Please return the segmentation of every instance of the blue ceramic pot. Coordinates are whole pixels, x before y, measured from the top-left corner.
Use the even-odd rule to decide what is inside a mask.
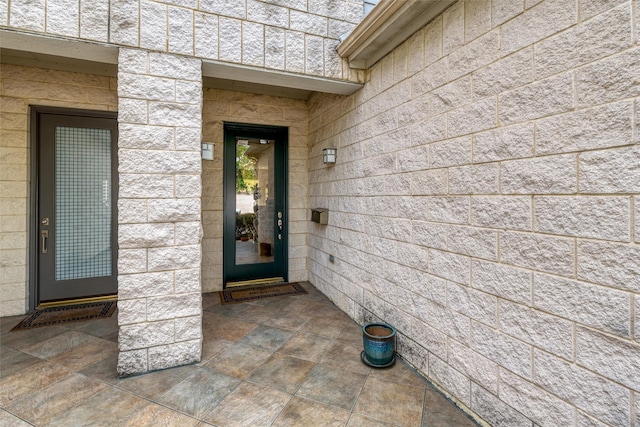
[[[385,323],[376,322],[366,324],[362,327],[363,335],[364,354],[369,364],[376,366],[383,366],[388,365],[394,360],[394,356],[396,335],[396,330],[391,326]]]

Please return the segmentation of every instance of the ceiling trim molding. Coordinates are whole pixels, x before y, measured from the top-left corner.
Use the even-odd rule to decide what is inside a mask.
[[[436,17],[457,0],[381,0],[363,20],[337,47],[338,54],[342,57],[348,59],[351,68],[362,69],[369,68]]]

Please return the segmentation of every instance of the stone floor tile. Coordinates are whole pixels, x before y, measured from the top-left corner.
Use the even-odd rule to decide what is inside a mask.
[[[77,328],[75,330],[86,333],[95,337],[104,338],[118,332],[119,328],[117,321],[117,309],[110,318],[104,319],[100,319],[94,320],[87,322],[87,324]],[[79,326],[86,322],[78,322]]]
[[[71,371],[64,367],[47,361],[43,361],[0,380],[0,407],[5,407],[14,401],[30,393],[37,391],[72,375]]]
[[[422,423],[421,427],[447,427],[451,426],[468,427],[474,427],[476,424],[441,394],[429,386],[426,391],[425,397]]]
[[[327,301],[323,302],[307,299],[305,299],[305,295],[300,295],[295,298],[291,297],[289,300],[289,304],[284,307],[283,306],[283,310],[288,311],[299,313],[306,314],[314,313],[324,308]]]
[[[198,424],[198,420],[172,410],[163,406],[152,403],[144,407],[122,423],[119,427],[192,427]]]
[[[293,312],[285,310],[279,310],[273,314],[271,318],[265,320],[263,324],[270,326],[292,331],[297,331],[312,317],[301,313]]]
[[[82,346],[95,343],[107,343],[103,340],[77,331],[67,331],[67,332],[34,344],[24,349],[25,352],[44,359],[51,359]]]
[[[214,425],[229,427],[260,426],[270,426],[290,400],[292,396],[291,395],[275,389],[245,382],[240,385],[231,393],[216,408],[203,418]]]
[[[351,411],[361,391],[366,379],[366,375],[324,365],[316,365],[302,384],[296,394],[298,396],[330,405],[335,406]]]
[[[221,302],[219,292],[212,292],[208,293],[203,293],[202,296],[202,304],[203,310],[212,307],[219,305],[221,305]]]
[[[399,426],[406,427],[420,427],[425,389],[400,384],[390,383],[374,377],[369,377],[366,382],[355,407],[354,412],[360,414],[382,421],[392,423]]]
[[[228,315],[228,316],[241,319],[252,322],[262,323],[269,319],[279,310],[275,308],[267,306],[262,306],[255,304],[240,304],[238,305],[240,309],[235,311],[231,314],[227,314],[221,311],[215,311],[221,314]]]
[[[76,427],[85,426],[111,426],[116,425],[125,420],[148,404],[148,401],[121,390],[114,388],[109,388],[89,398],[65,412],[59,415],[47,425],[50,427],[65,427],[72,426]]]
[[[28,367],[41,362],[41,359],[10,347],[2,347],[0,354],[0,379],[10,376]]]
[[[20,316],[14,316],[4,317],[0,318],[0,337],[10,332],[10,330],[14,327],[21,321],[26,317],[22,315]]]
[[[393,383],[402,384],[424,389],[426,387],[426,383],[412,368],[405,364],[403,360],[398,358],[394,364],[394,365],[388,368],[378,369],[371,369],[370,377]]]
[[[351,342],[339,340],[335,340],[323,356],[320,362],[322,364],[333,366],[353,371],[358,373],[367,374],[372,370],[360,360],[360,355],[362,348],[362,344],[355,344]]]
[[[333,339],[338,337],[346,327],[346,323],[341,320],[337,320],[329,318],[314,316],[305,323],[298,331],[301,332],[313,334]]]
[[[210,360],[221,353],[228,348],[235,344],[233,343],[235,342],[221,339],[217,339],[210,337],[206,336],[203,340],[202,349],[201,360],[200,364],[206,364]]]
[[[194,373],[172,388],[156,400],[156,402],[174,409],[196,418],[201,419],[210,409],[218,404],[232,391],[240,384],[241,380],[206,369],[199,366]]]
[[[253,306],[258,306],[267,307],[279,311],[289,306],[293,300],[295,301],[296,296],[289,296],[285,297],[267,298],[252,301],[250,304]]]
[[[10,332],[3,336],[1,341],[2,345],[14,348],[23,351],[27,348],[41,343],[49,339],[65,333],[69,331],[68,329],[61,326],[54,325],[45,327],[16,331]]]
[[[115,383],[118,379],[117,369],[118,357],[118,353],[112,353],[104,359],[86,367],[79,372],[87,376],[110,384]]]
[[[294,397],[273,424],[274,427],[297,427],[301,426],[310,427],[319,426],[317,427],[344,426],[349,418],[349,412],[337,408],[300,398]]]
[[[158,398],[172,388],[194,373],[198,368],[194,365],[189,365],[153,372],[143,375],[129,377],[117,380],[114,385],[119,388],[123,389],[139,396],[153,400]]]
[[[259,325],[259,326],[243,337],[239,342],[243,344],[261,348],[272,351],[275,351],[290,339],[293,334],[292,332],[281,329],[263,325]]]
[[[356,323],[350,320],[350,324],[347,325],[338,337],[338,339],[351,342],[359,345],[363,345],[363,336],[362,327]]]
[[[0,427],[31,427],[31,424],[21,419],[2,409],[0,409]]]
[[[98,338],[93,342],[89,342],[83,345],[77,346],[57,356],[50,359],[53,363],[58,363],[74,371],[78,371],[92,364],[104,359],[112,354],[117,353],[118,349],[118,345],[110,341]]]
[[[299,333],[290,338],[277,352],[283,354],[315,362],[319,361],[332,342],[331,339],[309,334]]]
[[[393,424],[380,421],[374,419],[360,414],[352,414],[346,427],[393,427]]]
[[[204,365],[211,369],[227,375],[242,379],[247,378],[253,371],[264,363],[273,353],[272,351],[243,344],[239,342],[230,346]]]
[[[255,383],[275,388],[291,394],[295,393],[300,385],[314,366],[313,362],[293,357],[275,353],[261,366],[254,371],[249,377],[248,380]]]
[[[38,425],[43,425],[53,420],[58,415],[72,408],[97,393],[108,387],[105,383],[77,374],[74,374],[44,388],[40,389],[28,394],[6,406],[7,410],[23,419]]]
[[[207,316],[203,316],[203,336],[231,341],[238,341],[258,326],[258,323],[244,321],[244,320],[221,315],[217,313],[212,313],[208,312]]]

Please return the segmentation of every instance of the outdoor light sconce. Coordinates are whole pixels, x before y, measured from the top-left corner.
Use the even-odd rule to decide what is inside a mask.
[[[326,164],[335,164],[336,162],[336,157],[337,149],[333,148],[326,148],[324,149],[323,150],[323,163]]]

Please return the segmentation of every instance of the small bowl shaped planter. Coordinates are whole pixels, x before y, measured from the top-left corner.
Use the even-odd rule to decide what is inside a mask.
[[[363,345],[364,349],[361,353],[361,360],[370,367],[382,368],[392,366],[395,362],[396,330],[390,325],[380,322],[366,323],[362,328],[363,334]]]

